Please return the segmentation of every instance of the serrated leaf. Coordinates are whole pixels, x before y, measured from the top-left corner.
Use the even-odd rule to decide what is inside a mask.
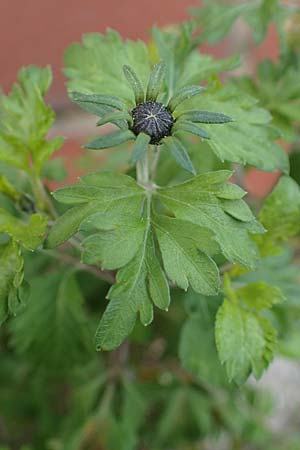
[[[28,223],[26,223],[17,218],[13,216],[4,209],[0,208],[0,232],[5,233],[12,237],[16,241],[21,244],[26,248],[30,250],[33,250],[41,244],[46,230],[47,222],[47,218],[40,215],[36,214],[31,215]]]
[[[256,281],[258,282],[250,283],[243,287],[239,288],[235,291],[237,295],[248,307],[253,309],[260,310],[273,307],[272,306],[282,302],[285,298],[281,290],[277,286],[273,286],[262,281]]]
[[[212,1],[205,0],[201,7],[202,8],[194,8],[193,11],[202,29],[199,39],[202,43],[206,42],[211,45],[216,43],[227,35],[232,29],[233,24],[238,18],[240,16],[252,10],[255,6],[248,3],[230,5],[215,1],[211,2]]]
[[[144,325],[148,325],[152,321],[153,315],[152,299],[158,307],[168,305],[169,301],[168,285],[164,285],[165,298],[158,300],[156,288],[148,289],[148,277],[152,280],[153,274],[152,270],[148,276],[148,266],[151,265],[153,254],[152,234],[148,223],[145,230],[143,241],[138,252],[132,260],[124,267],[118,271],[117,278],[117,283],[109,289],[108,297],[110,301],[102,317],[95,336],[95,342],[97,350],[110,350],[118,346],[130,333],[134,326],[139,312],[141,320]],[[162,290],[160,296],[164,295]]]
[[[100,212],[91,216],[81,224],[81,230],[93,232],[83,242],[84,251],[83,252],[83,261],[89,264],[97,264],[106,269],[116,269],[121,267],[128,263],[134,256],[137,252],[142,243],[145,231],[145,220],[125,211],[115,211],[114,213],[107,211],[106,213]]]
[[[131,157],[130,162],[134,164],[138,161],[144,158],[145,155],[147,151],[151,138],[150,136],[144,133],[139,133],[135,141],[133,148]]]
[[[276,332],[268,320],[251,311],[244,309],[237,304],[227,299],[225,299],[217,314],[216,323],[216,342],[221,363],[225,365],[228,377],[230,381],[234,381],[238,384],[244,383],[252,371],[255,377],[259,378],[272,359],[276,346]]]
[[[222,111],[225,115],[234,119],[234,122],[222,125],[204,124],[201,126],[211,137],[208,144],[220,160],[252,165],[262,170],[271,171],[281,169],[285,172],[289,172],[289,162],[286,154],[274,140],[279,137],[278,131],[271,127],[269,123],[271,119],[270,114],[265,110],[256,106],[256,100],[236,88],[228,87],[213,93],[206,91],[202,94],[187,101],[176,109],[176,115],[181,115],[184,119],[186,111],[195,109],[200,110]]]
[[[204,91],[205,89],[204,87],[192,85],[188,85],[178,90],[171,99],[168,106],[169,106],[170,110],[173,111],[177,108],[177,106],[186,100],[187,100]]]
[[[138,104],[144,102],[145,98],[145,94],[141,83],[138,77],[134,71],[130,66],[124,64],[123,68],[124,74],[132,89],[134,93],[135,98],[135,102],[138,106]]]
[[[1,267],[0,280],[0,325],[6,320],[9,315],[17,315],[20,306],[21,309],[23,303],[19,294],[19,290],[23,281],[23,271],[24,261],[19,246],[14,242],[12,241],[8,243],[0,246],[0,263]]]
[[[83,35],[82,43],[73,43],[67,50],[64,57],[65,67],[65,73],[69,80],[68,86],[70,90],[74,90],[87,93],[92,93],[99,92],[119,97],[133,103],[134,97],[132,90],[124,78],[123,65],[130,65],[136,73],[141,82],[144,89],[146,88],[151,70],[151,64],[146,44],[141,41],[134,42],[129,40],[123,41],[118,33],[109,29],[105,35],[95,33]]]
[[[119,130],[107,135],[104,135],[99,137],[85,145],[84,148],[94,150],[100,150],[111,147],[116,146],[125,142],[135,139],[135,136],[133,132],[129,130]]]
[[[181,288],[187,290],[189,283],[195,291],[207,295],[213,295],[217,293],[219,285],[219,278],[217,266],[214,262],[205,252],[212,253],[215,249],[214,243],[210,248],[209,241],[211,234],[207,230],[184,221],[161,216],[154,217],[154,224],[155,232],[157,236],[165,270],[170,280],[174,282]]]
[[[37,278],[32,281],[32,287],[29,301],[27,307],[15,320],[12,324],[12,344],[18,353],[37,364],[59,370],[70,369],[81,364],[89,359],[91,339],[87,316],[83,308],[83,298],[73,272],[64,272],[60,274],[48,274],[47,277]]]
[[[277,184],[271,193],[265,201],[264,205],[259,215],[259,219],[263,224],[267,231],[267,232],[263,240],[258,236],[256,239],[262,255],[265,256],[277,253],[280,249],[280,245],[300,232],[300,187],[294,180],[287,176],[282,176]]]
[[[120,174],[108,172],[98,172],[100,173],[90,174],[83,177],[78,184],[65,188],[57,190],[54,194],[55,199],[65,204],[76,205],[59,218],[51,229],[45,244],[48,248],[56,247],[66,240],[78,231],[82,222],[94,214],[99,213],[122,214],[122,212],[126,213],[130,210],[133,217],[139,215],[144,197],[144,191],[131,177]]]
[[[175,215],[179,219],[187,221],[208,229],[213,233],[213,238],[219,245],[222,252],[227,259],[231,261],[236,262],[251,268],[255,268],[258,262],[258,252],[256,246],[247,233],[262,233],[263,229],[258,223],[247,207],[247,217],[244,216],[244,207],[239,214],[236,214],[237,218],[232,217],[232,212],[230,204],[240,201],[241,193],[240,189],[232,189],[233,185],[227,182],[232,172],[223,170],[199,175],[181,184],[161,189],[157,191],[157,196],[167,208],[171,210]],[[231,200],[223,200],[221,196],[231,197]],[[230,196],[228,194],[228,187],[231,191]]]
[[[193,166],[193,164],[185,148],[179,139],[174,136],[172,137],[164,138],[163,143],[166,148],[171,154],[179,165],[186,170],[194,175],[196,174],[196,172]]]
[[[44,164],[51,154],[61,146],[63,142],[63,138],[56,138],[50,141],[46,137],[54,120],[54,113],[52,109],[44,103],[44,97],[50,86],[52,80],[52,76],[50,68],[41,69],[35,66],[30,66],[20,70],[18,77],[18,82],[13,87],[11,93],[7,96],[0,96],[1,123],[0,128],[0,160],[15,167],[30,172],[32,164],[36,173],[39,174]]]
[[[162,87],[165,74],[165,66],[164,62],[160,62],[154,66],[150,75],[149,81],[148,83],[146,95],[146,99],[149,100],[156,101],[157,98],[160,92]]]

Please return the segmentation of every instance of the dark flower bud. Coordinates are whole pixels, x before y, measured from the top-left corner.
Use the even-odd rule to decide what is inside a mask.
[[[150,144],[159,144],[162,138],[166,137],[171,135],[171,132],[174,121],[172,115],[165,105],[161,103],[151,101],[147,101],[137,105],[132,111],[133,122],[132,131],[137,135],[142,132],[147,134],[151,137]]]

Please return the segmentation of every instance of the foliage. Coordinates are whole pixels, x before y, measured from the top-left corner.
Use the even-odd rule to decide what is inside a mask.
[[[55,114],[43,99],[51,83],[51,69],[32,66],[22,69],[10,94],[0,96],[0,316],[1,332],[0,401],[1,407],[0,446],[9,450],[80,450],[197,449],[274,449],[281,444],[281,436],[273,436],[264,420],[271,409],[270,398],[245,381],[252,375],[258,380],[277,354],[299,359],[299,278],[300,186],[296,167],[299,147],[299,59],[297,25],[297,12],[274,0],[265,0],[232,5],[206,1],[190,21],[164,29],[153,27],[149,42],[123,40],[115,30],[85,35],[81,43],[72,44],[65,53],[65,70],[71,102],[96,117],[99,134],[84,146],[92,152],[91,167],[95,166],[101,153],[113,155],[107,164],[50,194],[46,180],[63,181],[66,175],[62,159],[51,157],[64,140],[47,138]],[[275,21],[281,40],[281,57],[277,63],[261,62],[254,76],[221,76],[241,64],[237,56],[219,60],[198,51],[199,43],[214,44],[228,34],[240,16],[252,26],[256,42],[263,41],[270,23]],[[281,171],[277,185],[261,204],[249,197],[243,187],[243,174],[250,166],[265,171]],[[291,433],[290,442],[285,439],[284,448],[294,449],[299,435]],[[289,158],[285,149],[292,141],[294,151]]]

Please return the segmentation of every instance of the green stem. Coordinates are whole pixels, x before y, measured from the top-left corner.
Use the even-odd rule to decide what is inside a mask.
[[[32,172],[30,175],[30,177],[33,193],[37,202],[37,208],[41,211],[47,213],[52,219],[56,219],[57,218],[57,214],[51,201],[46,191],[41,179],[39,177],[36,173]]]

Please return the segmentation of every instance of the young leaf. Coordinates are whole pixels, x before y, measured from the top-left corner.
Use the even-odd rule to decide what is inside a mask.
[[[250,308],[254,309],[259,310],[270,308],[274,305],[278,304],[285,300],[285,298],[281,290],[277,286],[273,286],[262,281],[256,281],[258,282],[250,283],[243,287],[239,288],[235,291],[237,296]]]
[[[94,150],[100,150],[118,145],[120,144],[134,139],[135,137],[134,133],[129,130],[119,130],[121,131],[116,131],[110,134],[101,136],[92,141],[84,146],[84,148]]]
[[[26,248],[32,251],[42,243],[43,235],[45,234],[47,223],[47,218],[40,215],[36,214],[31,215],[28,223],[25,223],[13,216],[4,209],[0,208],[0,232],[10,235],[13,239],[21,244]]]
[[[146,97],[147,100],[156,101],[157,98],[160,92],[162,87],[165,74],[165,66],[164,62],[159,62],[161,63],[156,64],[153,69],[150,76],[147,88]]]
[[[180,140],[175,137],[168,137],[163,140],[163,143],[170,152],[178,164],[186,170],[194,175],[196,174],[196,172],[194,168],[191,160],[186,150]]]
[[[124,74],[132,89],[134,93],[135,99],[135,101],[137,105],[140,103],[144,102],[145,98],[145,96],[143,88],[140,81],[137,76],[133,69],[129,66],[124,64],[123,68]]]
[[[0,326],[10,314],[16,315],[18,311],[18,306],[22,306],[22,299],[19,294],[19,290],[23,280],[23,271],[24,261],[19,247],[15,242],[11,241],[9,243],[0,246],[0,263],[1,267],[0,282]]]
[[[231,175],[230,171],[223,170],[201,174],[181,184],[170,187],[159,189],[156,194],[163,204],[179,219],[187,221],[208,229],[213,233],[214,238],[219,245],[224,256],[230,261],[236,262],[253,269],[257,266],[258,260],[258,252],[255,243],[251,240],[247,233],[262,233],[264,230],[247,207],[247,215],[245,216],[244,208],[239,205],[244,204],[240,199],[242,194],[241,190],[233,187],[233,185],[227,182]],[[233,217],[231,205],[238,201],[239,208],[235,208],[235,217]]]
[[[200,86],[190,85],[182,88],[175,94],[174,95],[171,99],[168,106],[172,112],[183,102],[197,95],[205,90],[205,88]]]
[[[144,133],[139,133],[136,139],[134,144],[130,161],[132,164],[136,164],[136,162],[144,158],[145,155],[147,151],[151,138],[150,136]]]
[[[27,171],[31,171],[30,160],[37,174],[41,172],[43,166],[52,153],[60,147],[63,142],[63,138],[56,138],[50,141],[46,139],[46,137],[54,120],[54,113],[52,109],[45,104],[43,98],[48,90],[52,80],[52,76],[50,68],[41,69],[35,66],[31,66],[21,69],[18,76],[18,83],[14,85],[11,93],[7,96],[0,96],[1,121],[0,134],[0,160],[15,167]]]
[[[221,363],[225,365],[228,377],[230,381],[234,381],[238,384],[244,383],[252,371],[255,377],[259,378],[264,370],[269,364],[273,357],[277,342],[276,337],[276,331],[272,326],[268,320],[251,311],[244,309],[237,304],[227,299],[225,299],[217,314],[216,323],[216,342]]]

